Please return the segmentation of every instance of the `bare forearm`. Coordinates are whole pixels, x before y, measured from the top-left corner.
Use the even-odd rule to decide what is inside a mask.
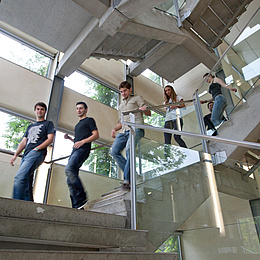
[[[36,147],[40,149],[38,150],[41,150],[47,148],[52,142],[53,144],[54,134],[49,134],[47,139],[41,144],[38,146]]]
[[[99,134],[97,130],[95,131],[93,131],[91,136],[87,138],[82,140],[84,143],[89,143],[94,141],[98,139],[99,138]]]
[[[120,123],[119,123],[115,126],[114,130],[117,131],[121,129],[122,128],[122,124]]]
[[[18,156],[19,156],[24,149],[26,145],[26,142],[22,141],[18,146],[18,147],[14,155],[17,157]]]

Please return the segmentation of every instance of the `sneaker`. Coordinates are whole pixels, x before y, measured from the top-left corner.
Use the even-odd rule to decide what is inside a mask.
[[[130,184],[128,183],[123,183],[120,189],[122,190],[129,191],[130,189]]]
[[[86,201],[85,199],[79,207],[77,207],[77,209],[84,210],[84,208],[86,205],[88,201],[88,199],[86,199]]]

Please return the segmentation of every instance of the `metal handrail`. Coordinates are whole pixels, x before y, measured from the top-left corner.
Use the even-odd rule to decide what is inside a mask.
[[[194,101],[194,99],[189,99],[191,100],[187,100],[176,102],[171,102],[169,103],[156,106],[147,106],[146,110],[142,110],[136,109],[122,112],[123,115],[128,115],[129,113],[133,113],[133,114],[141,112],[146,111],[152,110],[160,108],[166,108],[170,106],[171,105],[177,105],[185,103],[190,103]]]
[[[55,159],[54,159],[50,161],[44,161],[44,163],[49,164],[54,163],[54,162],[62,160],[67,158],[71,156],[69,155],[62,157]],[[91,151],[94,150],[104,147],[110,147],[111,143],[107,144],[100,145],[92,148],[91,147]]]
[[[194,138],[207,140],[224,143],[234,145],[260,150],[260,144],[252,142],[244,141],[240,141],[223,138],[212,136],[183,131],[169,129],[167,128],[155,127],[153,126],[140,124],[123,121],[122,124],[137,128],[153,130],[153,131],[164,132],[168,133],[181,135]]]
[[[51,164],[57,161],[59,161],[67,158],[71,156],[69,155],[61,157],[60,158],[54,159],[50,161],[44,161],[44,163],[49,164]],[[110,147],[111,143],[107,143],[109,144],[104,144],[91,148],[91,151],[94,150],[104,147]],[[10,150],[0,149],[0,153],[4,153],[10,155],[14,155],[15,153],[16,152],[8,151]],[[17,156],[20,157],[22,157],[22,155]]]

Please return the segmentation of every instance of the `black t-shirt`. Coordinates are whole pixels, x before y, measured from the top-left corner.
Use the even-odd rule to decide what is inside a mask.
[[[55,129],[53,123],[53,122],[45,120],[44,121],[40,121],[29,125],[24,135],[27,139],[26,147],[25,148],[24,155],[25,155],[30,152],[30,151],[44,142],[49,134],[55,133]],[[47,152],[47,148],[43,149],[41,151],[46,154]]]
[[[75,127],[74,132],[75,130],[75,136],[74,143],[78,141],[80,141],[87,138],[91,136],[93,131],[98,129],[97,128],[97,127],[94,119],[90,117],[86,117],[78,122],[78,123]],[[82,148],[89,149],[91,149],[91,143],[87,143],[82,146]]]
[[[212,95],[213,99],[214,101],[216,97],[216,96],[220,94],[222,94],[221,87],[221,85],[217,83],[212,83],[209,88],[209,93]]]
[[[210,113],[204,116],[204,123],[207,128],[207,130],[211,129],[215,129],[214,125],[211,120],[211,115],[213,114]]]

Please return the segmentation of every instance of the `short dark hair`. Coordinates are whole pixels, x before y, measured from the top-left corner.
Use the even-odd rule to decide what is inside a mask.
[[[125,81],[121,82],[119,86],[119,91],[121,88],[125,88],[130,89],[132,87],[130,83],[128,81]]]
[[[40,106],[46,109],[44,110],[47,111],[47,107],[45,103],[43,102],[37,102],[34,106],[34,111],[35,111],[37,106]]]
[[[207,73],[206,72],[203,76],[203,78],[209,76],[211,76],[212,78],[216,77],[211,74]]]
[[[208,102],[207,106],[209,110],[209,106],[212,102],[214,104],[214,101],[211,101],[211,102]]]
[[[79,102],[78,103],[77,101],[76,106],[79,105],[83,105],[86,110],[88,107],[86,103],[82,101]]]

